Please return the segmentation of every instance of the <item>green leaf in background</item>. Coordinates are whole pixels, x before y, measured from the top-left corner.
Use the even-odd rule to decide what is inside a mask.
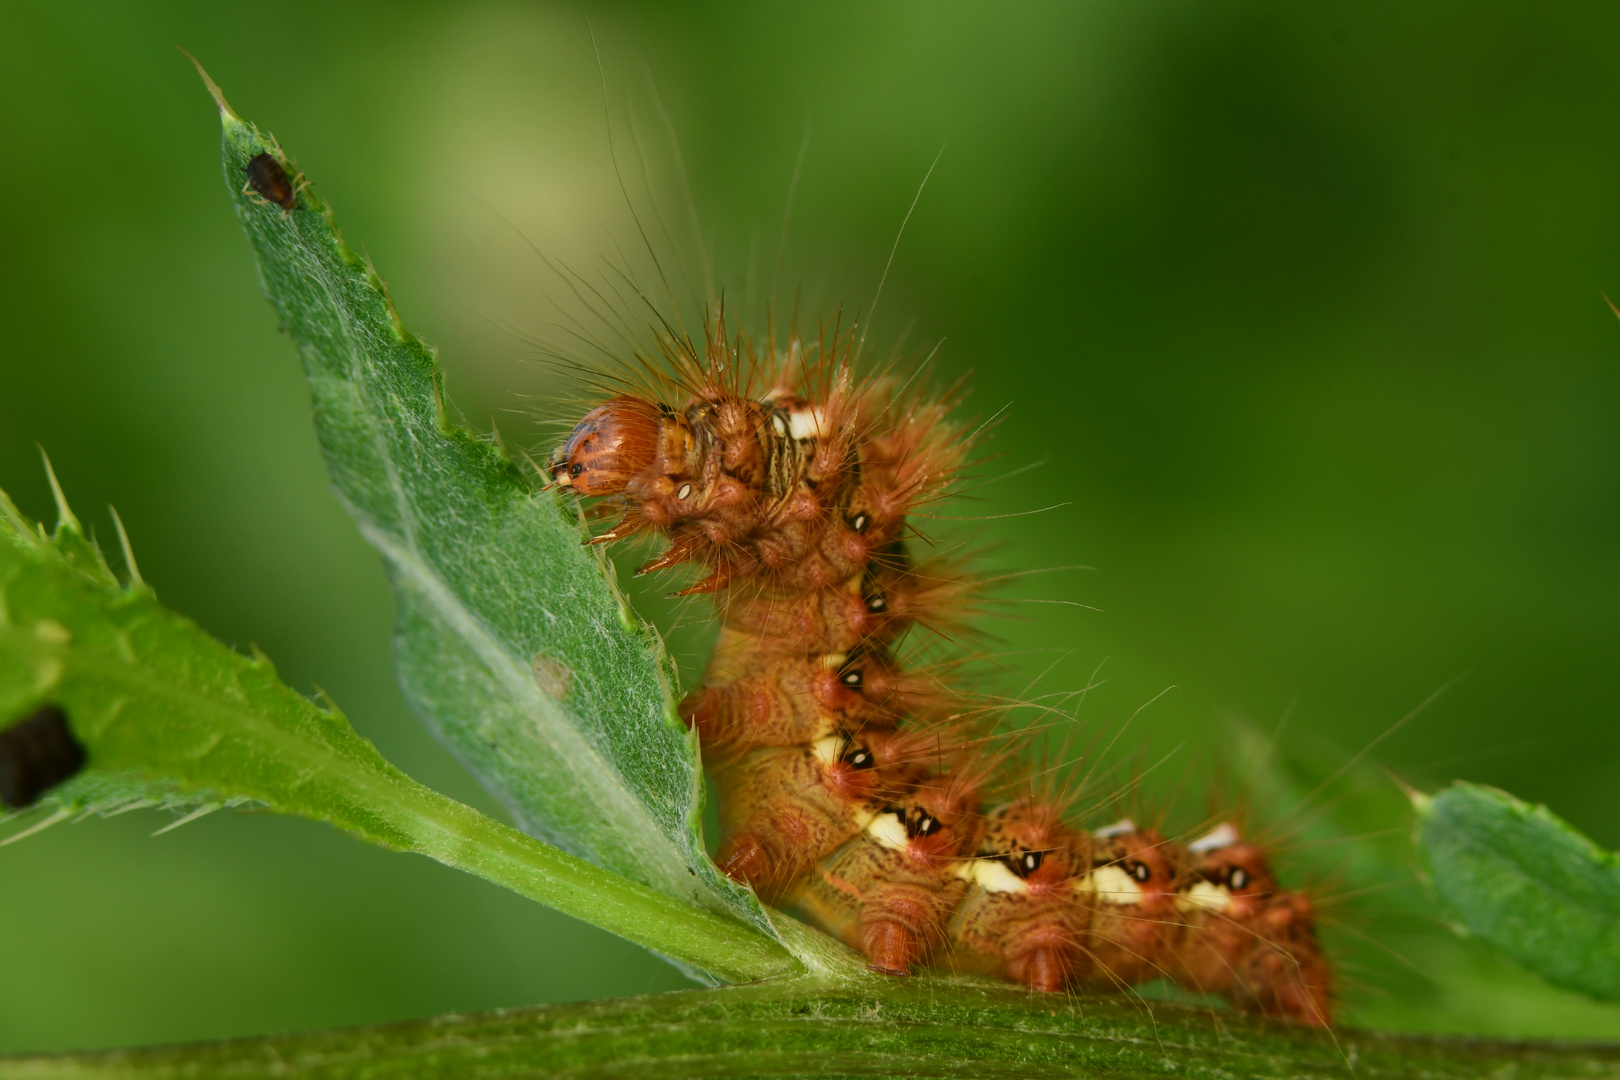
[[[119,583],[59,494],[60,521],[53,537],[26,520],[0,492],[0,725],[48,703],[62,708],[89,758],[86,771],[46,795],[29,830],[84,812],[107,813],[147,806],[208,809],[248,803],[330,824],[382,847],[419,853],[495,882],[721,979],[752,980],[795,968],[780,947],[754,929],[593,866],[420,785],[384,760],[336,709],[312,702],[281,682],[267,658],[237,653],[162,605],[133,571],[129,585]]]
[[[1413,796],[1418,812],[1417,841],[1430,884],[1441,905],[1460,930],[1485,940],[1504,954],[1553,983],[1605,1000],[1620,1001],[1620,858],[1598,846],[1542,806],[1532,806],[1492,788],[1460,782],[1432,796]]]
[[[405,330],[380,278],[343,241],[326,206],[305,188],[289,211],[243,190],[248,161],[266,152],[285,162],[276,143],[234,113],[210,81],[222,117],[224,171],[268,295],[300,349],[312,392],[318,433],[338,493],[386,564],[398,599],[397,665],[406,692],[418,711],[531,833],[634,880],[770,930],[770,921],[751,893],[722,877],[707,858],[700,838],[703,784],[695,740],[675,713],[667,661],[658,638],[627,608],[602,560],[581,546],[582,530],[558,499],[537,489],[494,439],[476,436],[448,419],[440,369],[430,348]]]

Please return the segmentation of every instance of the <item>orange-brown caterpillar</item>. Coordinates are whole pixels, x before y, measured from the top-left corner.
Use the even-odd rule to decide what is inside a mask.
[[[793,908],[866,954],[874,971],[904,976],[926,963],[1004,977],[1041,991],[1130,986],[1165,977],[1192,991],[1224,994],[1235,1006],[1320,1026],[1329,1024],[1333,975],[1317,942],[1313,909],[1305,895],[1279,890],[1263,854],[1227,824],[1186,846],[1128,820],[1090,830],[1067,818],[1060,799],[1033,795],[984,803],[990,774],[1009,772],[1006,756],[986,753],[980,715],[942,670],[908,664],[900,642],[913,624],[953,630],[967,621],[979,584],[949,559],[914,561],[908,548],[908,516],[947,493],[973,442],[948,418],[948,406],[882,378],[858,381],[845,350],[803,372],[803,343],[762,359],[748,338],[728,339],[722,319],[699,350],[666,334],[661,341],[675,371],[661,379],[668,401],[626,392],[588,411],[548,462],[551,480],[622,514],[595,543],[651,532],[669,543],[641,572],[696,562],[707,575],[684,593],[714,593],[723,627],[703,681],[680,706],[696,731],[720,800],[722,869],[772,903]]]

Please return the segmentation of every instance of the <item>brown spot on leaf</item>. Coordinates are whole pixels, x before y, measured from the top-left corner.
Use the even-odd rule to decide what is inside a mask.
[[[532,661],[532,675],[537,686],[542,692],[555,699],[560,700],[566,696],[571,682],[571,671],[567,666],[555,658],[545,654],[536,654]]]

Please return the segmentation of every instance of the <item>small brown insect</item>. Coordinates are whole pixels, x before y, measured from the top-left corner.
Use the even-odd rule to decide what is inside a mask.
[[[255,155],[245,167],[247,182],[243,189],[243,194],[253,193],[289,212],[295,209],[297,188],[279,161],[268,152]]]
[[[72,777],[82,769],[86,761],[86,753],[71,733],[65,712],[58,706],[46,705],[27,717],[0,731],[0,805],[10,809],[20,809],[31,805],[49,789]]]

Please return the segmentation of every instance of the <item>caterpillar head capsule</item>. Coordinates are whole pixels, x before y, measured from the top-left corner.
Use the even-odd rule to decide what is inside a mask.
[[[588,412],[553,456],[549,468],[554,483],[571,488],[580,495],[595,496],[618,494],[655,464],[658,454],[663,414],[657,406],[636,397],[619,396]]]

